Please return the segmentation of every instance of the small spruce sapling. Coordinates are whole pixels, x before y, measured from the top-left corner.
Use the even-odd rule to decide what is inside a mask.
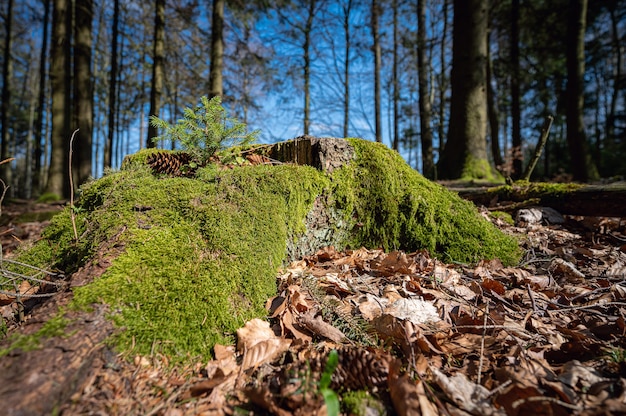
[[[191,155],[192,161],[189,167],[193,169],[200,166],[205,166],[214,154],[229,147],[239,145],[248,145],[254,142],[258,136],[259,130],[248,132],[245,124],[240,122],[235,118],[228,117],[218,95],[209,100],[206,96],[202,96],[200,105],[195,108],[185,108],[183,118],[173,125],[155,116],[150,116],[150,124],[164,132],[161,136],[153,138],[155,142],[160,140],[167,139],[180,143],[182,149]]]

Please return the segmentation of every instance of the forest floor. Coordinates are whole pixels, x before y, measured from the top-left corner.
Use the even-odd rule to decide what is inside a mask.
[[[341,252],[328,248],[292,264],[277,277],[278,295],[268,300],[269,322],[253,319],[237,332],[237,346],[216,346],[213,361],[198,361],[186,366],[172,366],[166,356],[119,356],[94,371],[77,388],[58,414],[104,414],[109,415],[258,414],[299,415],[332,414],[339,395],[342,414],[459,415],[577,414],[582,415],[626,414],[626,218],[566,217],[562,224],[535,223],[531,214],[514,226],[484,214],[500,228],[520,237],[524,255],[519,267],[505,267],[497,261],[482,262],[478,265],[446,264],[423,252],[411,253],[363,249]],[[60,205],[5,204],[0,235],[4,256],[8,258],[19,244],[36,239],[46,224],[45,214],[18,224],[13,220],[33,213],[55,211]],[[0,305],[10,333],[14,328],[10,299]],[[27,319],[42,319],[33,312]]]

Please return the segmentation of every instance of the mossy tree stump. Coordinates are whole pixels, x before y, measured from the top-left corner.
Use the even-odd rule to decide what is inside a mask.
[[[426,179],[407,165],[398,154],[379,144],[356,139],[321,139],[306,137],[287,143],[259,147],[257,151],[288,163],[276,165],[243,166],[224,171],[211,166],[198,169],[195,178],[155,176],[145,163],[149,150],[127,158],[121,171],[111,173],[84,186],[74,209],[79,239],[75,241],[70,208],[55,217],[39,242],[21,255],[22,262],[63,271],[72,285],[72,290],[57,294],[48,302],[66,305],[53,314],[59,323],[68,318],[66,332],[71,331],[71,349],[56,346],[63,338],[48,325],[17,331],[17,338],[10,338],[0,343],[0,368],[11,368],[15,371],[0,373],[0,386],[17,385],[21,387],[0,389],[2,403],[19,403],[23,389],[29,389],[42,399],[35,408],[23,403],[21,410],[49,413],[74,392],[79,390],[84,378],[74,378],[63,369],[67,353],[75,364],[95,351],[103,358],[110,349],[100,342],[112,331],[91,332],[90,314],[107,309],[106,320],[117,328],[108,345],[127,356],[157,352],[168,355],[172,363],[210,357],[213,344],[233,341],[234,331],[253,317],[265,316],[264,302],[275,293],[275,276],[282,263],[330,244],[337,248],[380,247],[387,249],[426,250],[446,261],[472,262],[497,257],[511,265],[520,257],[516,240],[501,233],[478,213],[474,205]],[[38,366],[56,375],[54,383],[38,386],[30,383]],[[35,346],[36,351],[28,352],[23,345]],[[89,374],[89,368],[81,368],[80,374]],[[97,274],[88,271],[99,267]]]

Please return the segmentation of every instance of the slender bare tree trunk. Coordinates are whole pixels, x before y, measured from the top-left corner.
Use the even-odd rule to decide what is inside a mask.
[[[420,133],[422,149],[422,168],[424,176],[430,179],[435,179],[436,175],[433,152],[433,143],[431,123],[431,112],[430,91],[428,79],[430,63],[426,51],[426,0],[418,0],[417,5],[417,19],[418,23],[417,42],[418,75],[420,126]]]
[[[303,122],[304,126],[304,134],[308,136],[310,128],[310,82],[311,74],[310,76],[311,62],[311,35],[312,31],[316,5],[316,0],[310,0],[308,4],[309,8],[306,22],[304,30],[304,38],[303,53],[304,65],[303,70],[304,74],[304,118]]]
[[[344,114],[343,125],[343,137],[348,137],[349,125],[350,94],[350,65],[351,41],[351,33],[350,18],[352,7],[352,0],[348,0],[347,4],[344,7],[344,19],[343,24],[345,40],[345,45],[344,82],[344,106],[343,110]]]
[[[52,120],[50,166],[48,171],[47,192],[56,194],[64,198],[69,196],[69,184],[68,159],[70,134],[71,110],[70,93],[71,85],[71,63],[70,59],[71,35],[71,9],[69,0],[53,0],[53,24],[50,73],[50,80],[52,101],[51,108]]]
[[[443,0],[442,9],[443,7],[443,17],[442,38],[440,48],[440,69],[439,96],[439,103],[438,114],[439,122],[437,131],[439,139],[439,155],[444,150],[445,144],[445,126],[444,119],[446,112],[446,92],[447,88],[446,75],[446,61],[445,56],[447,48],[446,43],[448,28],[448,4],[449,0]]]
[[[150,115],[159,116],[160,114],[161,98],[163,86],[164,70],[164,42],[165,20],[165,0],[156,0],[155,15],[154,43],[153,56],[153,65],[152,82],[150,102]],[[153,149],[156,145],[152,139],[158,136],[157,129],[150,124],[148,130],[148,134],[146,146]]]
[[[3,72],[2,105],[1,103],[1,121],[2,127],[1,131],[0,160],[6,160],[9,156],[10,141],[9,126],[9,118],[11,95],[10,87],[12,76],[12,61],[11,56],[12,42],[13,0],[8,0],[6,16],[4,53]],[[10,164],[6,163],[0,166],[0,178],[4,181],[6,186],[10,186],[12,181],[12,174]]]
[[[393,22],[392,21],[393,31],[393,63],[392,74],[393,114],[392,149],[398,151],[399,147],[399,102],[400,98],[399,85],[399,55],[398,51],[399,45],[398,20],[398,0],[392,0]]]
[[[109,81],[108,130],[107,138],[105,142],[103,160],[103,168],[112,167],[113,151],[113,144],[115,135],[116,127],[115,119],[117,106],[116,98],[117,86],[118,60],[118,41],[120,9],[119,0],[114,0],[114,7],[112,27],[111,60],[111,65]]]
[[[598,177],[597,169],[588,151],[583,119],[583,95],[585,64],[584,37],[586,28],[587,0],[573,0],[569,2],[568,19],[568,40],[566,48],[567,79],[566,92],[566,110],[567,140],[569,148],[573,176],[575,181],[585,182]]]
[[[619,19],[614,8],[611,8],[610,12],[611,24],[611,38],[615,55],[615,66],[613,82],[613,87],[609,107],[609,112],[606,123],[606,137],[611,148],[612,144],[615,139],[616,108],[618,100],[618,95],[620,91],[620,78],[622,75],[622,49],[620,41],[620,36],[618,27]]]
[[[492,83],[492,64],[490,42],[488,37],[487,48],[487,101],[488,109],[489,129],[492,155],[497,168],[501,167],[504,163],[500,147],[499,138],[499,120],[496,102],[495,92]]]
[[[209,99],[216,96],[223,97],[223,65],[224,43],[223,37],[224,15],[224,0],[214,0],[213,3],[211,35],[211,55],[209,84]]]
[[[381,108],[381,80],[382,52],[380,42],[379,20],[380,10],[379,0],[372,0],[371,15],[371,26],[373,41],[374,65],[374,101],[375,123],[375,137],[377,142],[382,142],[382,131]]]
[[[93,0],[76,0],[75,5],[75,25],[74,29],[75,37],[74,54],[74,107],[76,126],[79,131],[73,143],[75,157],[72,162],[73,166],[74,183],[76,187],[84,182],[92,175],[93,109],[93,92],[92,81],[93,75],[91,66],[92,54],[91,46],[92,40]]]
[[[521,135],[520,72],[519,32],[520,4],[520,0],[512,0],[511,9],[511,37],[510,41],[511,67],[511,125],[512,129],[511,134],[512,141],[513,169],[510,176],[514,179],[518,179],[522,175],[523,169],[523,156],[521,150],[522,144]]]
[[[48,33],[50,9],[50,0],[43,0],[44,16],[42,31],[42,45],[40,53],[38,103],[33,161],[33,192],[38,194],[43,187],[42,180],[43,175],[42,170],[42,159],[43,151],[42,147],[46,141],[44,135],[44,120],[46,89],[46,70],[48,39]]]

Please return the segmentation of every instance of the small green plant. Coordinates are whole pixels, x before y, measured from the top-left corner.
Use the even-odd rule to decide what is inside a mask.
[[[623,349],[618,347],[617,347],[609,349],[608,354],[607,354],[610,361],[617,363],[619,363],[626,362],[626,350]]]
[[[248,133],[247,126],[236,119],[228,117],[224,108],[221,104],[221,99],[217,96],[209,100],[206,96],[202,96],[200,105],[195,108],[185,108],[183,118],[173,125],[155,116],[151,116],[150,121],[153,126],[163,131],[162,135],[152,139],[156,141],[167,139],[180,143],[182,149],[189,153],[192,158],[190,168],[205,166],[216,152],[235,145],[248,145],[255,141],[259,133],[259,129]]]
[[[323,397],[326,405],[328,415],[331,416],[339,415],[339,411],[340,409],[338,396],[336,392],[330,388],[331,384],[332,375],[337,367],[338,365],[338,354],[337,350],[332,350],[328,356],[328,360],[327,361],[319,383],[319,390]]]

